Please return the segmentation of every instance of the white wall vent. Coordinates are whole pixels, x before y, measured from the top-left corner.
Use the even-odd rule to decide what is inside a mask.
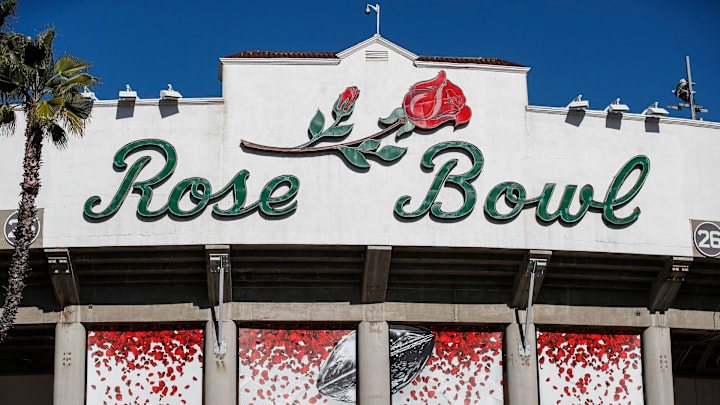
[[[388,59],[388,51],[386,50],[366,50],[365,52],[366,60],[369,61],[387,61]]]

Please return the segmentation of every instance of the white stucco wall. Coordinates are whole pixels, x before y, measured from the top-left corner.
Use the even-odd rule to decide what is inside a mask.
[[[182,100],[175,114],[168,115],[154,102],[138,101],[130,118],[118,112],[116,102],[97,102],[85,139],[72,142],[66,152],[47,147],[39,207],[45,208],[44,247],[222,244],[322,244],[460,246],[614,252],[692,256],[689,219],[720,219],[720,190],[712,185],[711,174],[717,170],[715,155],[720,148],[720,124],[697,124],[685,120],[663,119],[654,127],[637,115],[624,116],[619,129],[600,112],[588,112],[580,122],[567,122],[564,110],[527,106],[526,70],[495,67],[443,66],[419,67],[411,60],[390,48],[388,62],[366,61],[364,51],[388,49],[380,42],[346,56],[337,64],[286,64],[282,61],[222,61],[223,100]],[[167,216],[148,222],[136,217],[138,194],[130,194],[118,214],[103,222],[90,222],[83,217],[83,205],[90,196],[100,195],[104,209],[125,175],[112,170],[114,152],[129,142],[145,138],[158,138],[171,142],[178,152],[178,166],[172,177],[156,191],[151,208],[164,204],[172,187],[185,177],[207,177],[216,192],[240,170],[249,170],[247,202],[254,202],[268,179],[287,174],[300,178],[296,213],[272,220],[255,213],[229,220],[214,219],[209,208],[193,219],[179,220]],[[329,123],[333,102],[346,87],[355,85],[362,91],[348,122],[355,125],[348,139],[359,139],[380,130],[377,120],[401,105],[403,97],[412,84],[433,78],[442,68],[448,79],[461,88],[473,113],[469,124],[455,129],[449,123],[435,131],[417,132],[396,142],[391,133],[382,144],[408,147],[405,157],[386,167],[372,159],[369,171],[352,171],[338,154],[293,156],[249,152],[239,147],[241,139],[272,146],[296,146],[306,141],[308,124],[319,107]],[[493,223],[482,213],[486,195],[495,184],[510,180],[523,184],[530,198],[540,194],[545,183],[557,183],[552,210],[566,184],[594,185],[596,200],[602,200],[612,179],[624,163],[639,153],[649,156],[652,168],[641,192],[618,214],[627,214],[636,206],[643,210],[638,221],[622,229],[608,227],[594,210],[571,228],[560,223],[542,224],[535,219],[535,207],[525,209],[515,221]],[[416,221],[400,221],[392,212],[396,200],[405,194],[413,197],[408,209],[417,208],[436,174],[423,172],[419,164],[424,151],[437,143],[453,140],[474,143],[484,153],[485,163],[481,176],[472,182],[479,196],[473,213],[461,220],[447,223],[426,216]],[[17,206],[23,137],[0,138],[0,161],[5,175],[0,180],[0,209],[12,209]],[[446,211],[460,206],[458,191],[445,188],[439,195]],[[459,153],[442,154],[436,161],[436,168],[449,159],[458,158],[460,162],[454,173],[467,171],[470,159]],[[140,176],[141,180],[155,174],[160,166],[160,154],[148,152],[154,160]],[[230,203],[227,197],[221,204],[226,208]]]

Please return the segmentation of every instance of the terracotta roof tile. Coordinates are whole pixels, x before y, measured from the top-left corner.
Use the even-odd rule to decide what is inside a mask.
[[[253,51],[248,50],[225,56],[225,58],[301,58],[324,59],[336,59],[337,57],[335,52],[316,52],[294,51],[263,51],[259,50]]]
[[[283,58],[312,59],[337,59],[337,53],[333,52],[317,52],[295,51],[263,51],[259,50],[251,51],[249,50],[225,56],[225,58]],[[429,56],[419,56],[417,61],[433,62],[477,64],[524,67],[523,65],[497,58],[473,57],[451,57]]]
[[[505,60],[497,58],[473,57],[451,57],[429,56],[419,56],[417,60],[419,61],[434,62],[457,63],[476,64],[495,65],[508,66],[525,67],[525,66]]]

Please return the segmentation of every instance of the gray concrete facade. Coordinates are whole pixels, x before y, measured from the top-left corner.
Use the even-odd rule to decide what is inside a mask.
[[[665,324],[666,319],[664,315],[657,314],[653,314],[653,319],[656,324],[644,330],[642,334],[642,344],[643,378],[645,394],[645,400],[647,404],[660,405],[674,405],[674,399],[671,344],[670,329]]]
[[[537,405],[539,402],[538,379],[537,372],[537,356],[535,332],[535,326],[531,323],[528,331],[522,331],[528,333],[527,340],[527,348],[522,352],[522,343],[523,341],[520,328],[525,326],[517,323],[510,323],[505,330],[505,344],[507,375],[507,384],[506,384],[508,403],[510,405]]]
[[[86,345],[87,339],[85,327],[81,323],[73,322],[71,323],[60,323],[56,324],[54,371],[53,400],[54,405],[85,405],[86,363]]]
[[[358,405],[391,405],[390,383],[389,342],[389,327],[386,321],[363,321],[358,325],[357,336],[357,348],[358,358],[357,367]]]
[[[237,370],[237,327],[233,321],[223,321],[222,337],[225,341],[226,347],[226,355],[218,355],[214,353],[214,347],[217,337],[214,321],[208,321],[205,328],[204,359],[204,388],[205,405],[223,405],[236,403],[236,395],[238,379]]]

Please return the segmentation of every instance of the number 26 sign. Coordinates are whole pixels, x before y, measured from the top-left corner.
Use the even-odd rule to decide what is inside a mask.
[[[720,255],[720,227],[717,222],[703,221],[692,220],[691,222],[693,231],[693,238],[694,246],[697,252],[700,255],[708,257],[716,257]]]

